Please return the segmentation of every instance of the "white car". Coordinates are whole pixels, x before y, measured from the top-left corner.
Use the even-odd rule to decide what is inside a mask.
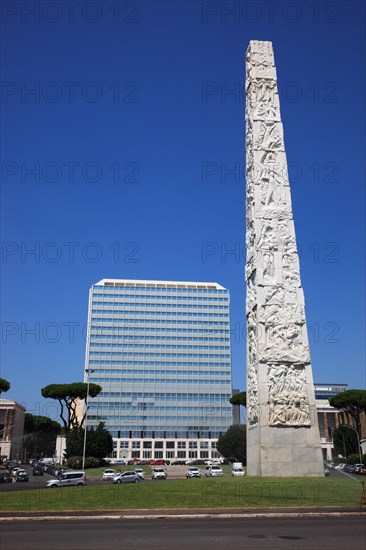
[[[102,478],[104,480],[113,480],[113,479],[117,474],[116,470],[112,469],[105,469],[103,473]]]
[[[144,480],[144,470],[139,468],[135,468],[137,469],[134,469],[134,471],[140,478]]]
[[[243,468],[239,467],[234,467],[232,470],[232,476],[239,477],[244,476],[245,474],[245,472]]]
[[[205,472],[205,476],[208,477],[222,477],[223,475],[223,471],[221,467],[216,465],[211,465],[213,466],[206,466]]]
[[[166,479],[167,477],[167,472],[162,468],[154,468],[152,472],[152,478],[153,480],[162,479]]]
[[[186,473],[186,477],[187,479],[195,477],[200,478],[201,476],[201,472],[199,468],[193,467],[191,467],[187,469]]]

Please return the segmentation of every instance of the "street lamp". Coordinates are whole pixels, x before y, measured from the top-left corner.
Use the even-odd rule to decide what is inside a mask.
[[[357,437],[359,453],[360,465],[362,462],[362,455],[361,451],[360,440],[359,435],[356,429],[351,426],[344,424],[341,425],[347,428],[351,429],[356,433]]]
[[[85,413],[84,426],[84,434],[83,453],[82,466],[82,470],[84,470],[85,464],[86,443],[87,429],[87,421],[88,407],[89,387],[89,373],[93,373],[95,369],[85,369],[85,373],[87,373],[87,391],[85,403],[86,409]]]

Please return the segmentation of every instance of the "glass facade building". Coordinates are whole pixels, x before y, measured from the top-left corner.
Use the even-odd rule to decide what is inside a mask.
[[[230,336],[230,299],[228,290],[216,283],[202,283],[103,279],[91,287],[89,301],[88,328],[85,369],[90,382],[100,384],[102,391],[96,398],[89,401],[88,426],[95,426],[102,420],[114,438],[114,457],[128,459],[205,459],[214,457],[217,439],[233,422],[232,407],[229,402],[232,392]]]

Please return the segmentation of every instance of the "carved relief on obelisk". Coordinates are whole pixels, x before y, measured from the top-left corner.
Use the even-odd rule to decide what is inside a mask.
[[[286,157],[272,44],[268,42],[251,41],[246,54],[246,246],[247,256],[245,273],[247,290],[246,306],[247,328],[247,387],[248,473],[254,475],[323,475],[322,458],[317,420],[305,315],[304,301],[294,226]]]

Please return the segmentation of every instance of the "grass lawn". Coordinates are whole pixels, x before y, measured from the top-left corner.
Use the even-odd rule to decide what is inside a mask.
[[[104,485],[65,488],[10,491],[0,493],[0,509],[4,511],[70,511],[87,510],[170,509],[210,508],[305,507],[352,507],[360,505],[361,489],[360,483],[347,477],[341,478],[260,478],[252,477],[234,478],[225,476],[221,478],[184,479],[152,482],[143,482],[139,484],[115,485],[109,482]]]

